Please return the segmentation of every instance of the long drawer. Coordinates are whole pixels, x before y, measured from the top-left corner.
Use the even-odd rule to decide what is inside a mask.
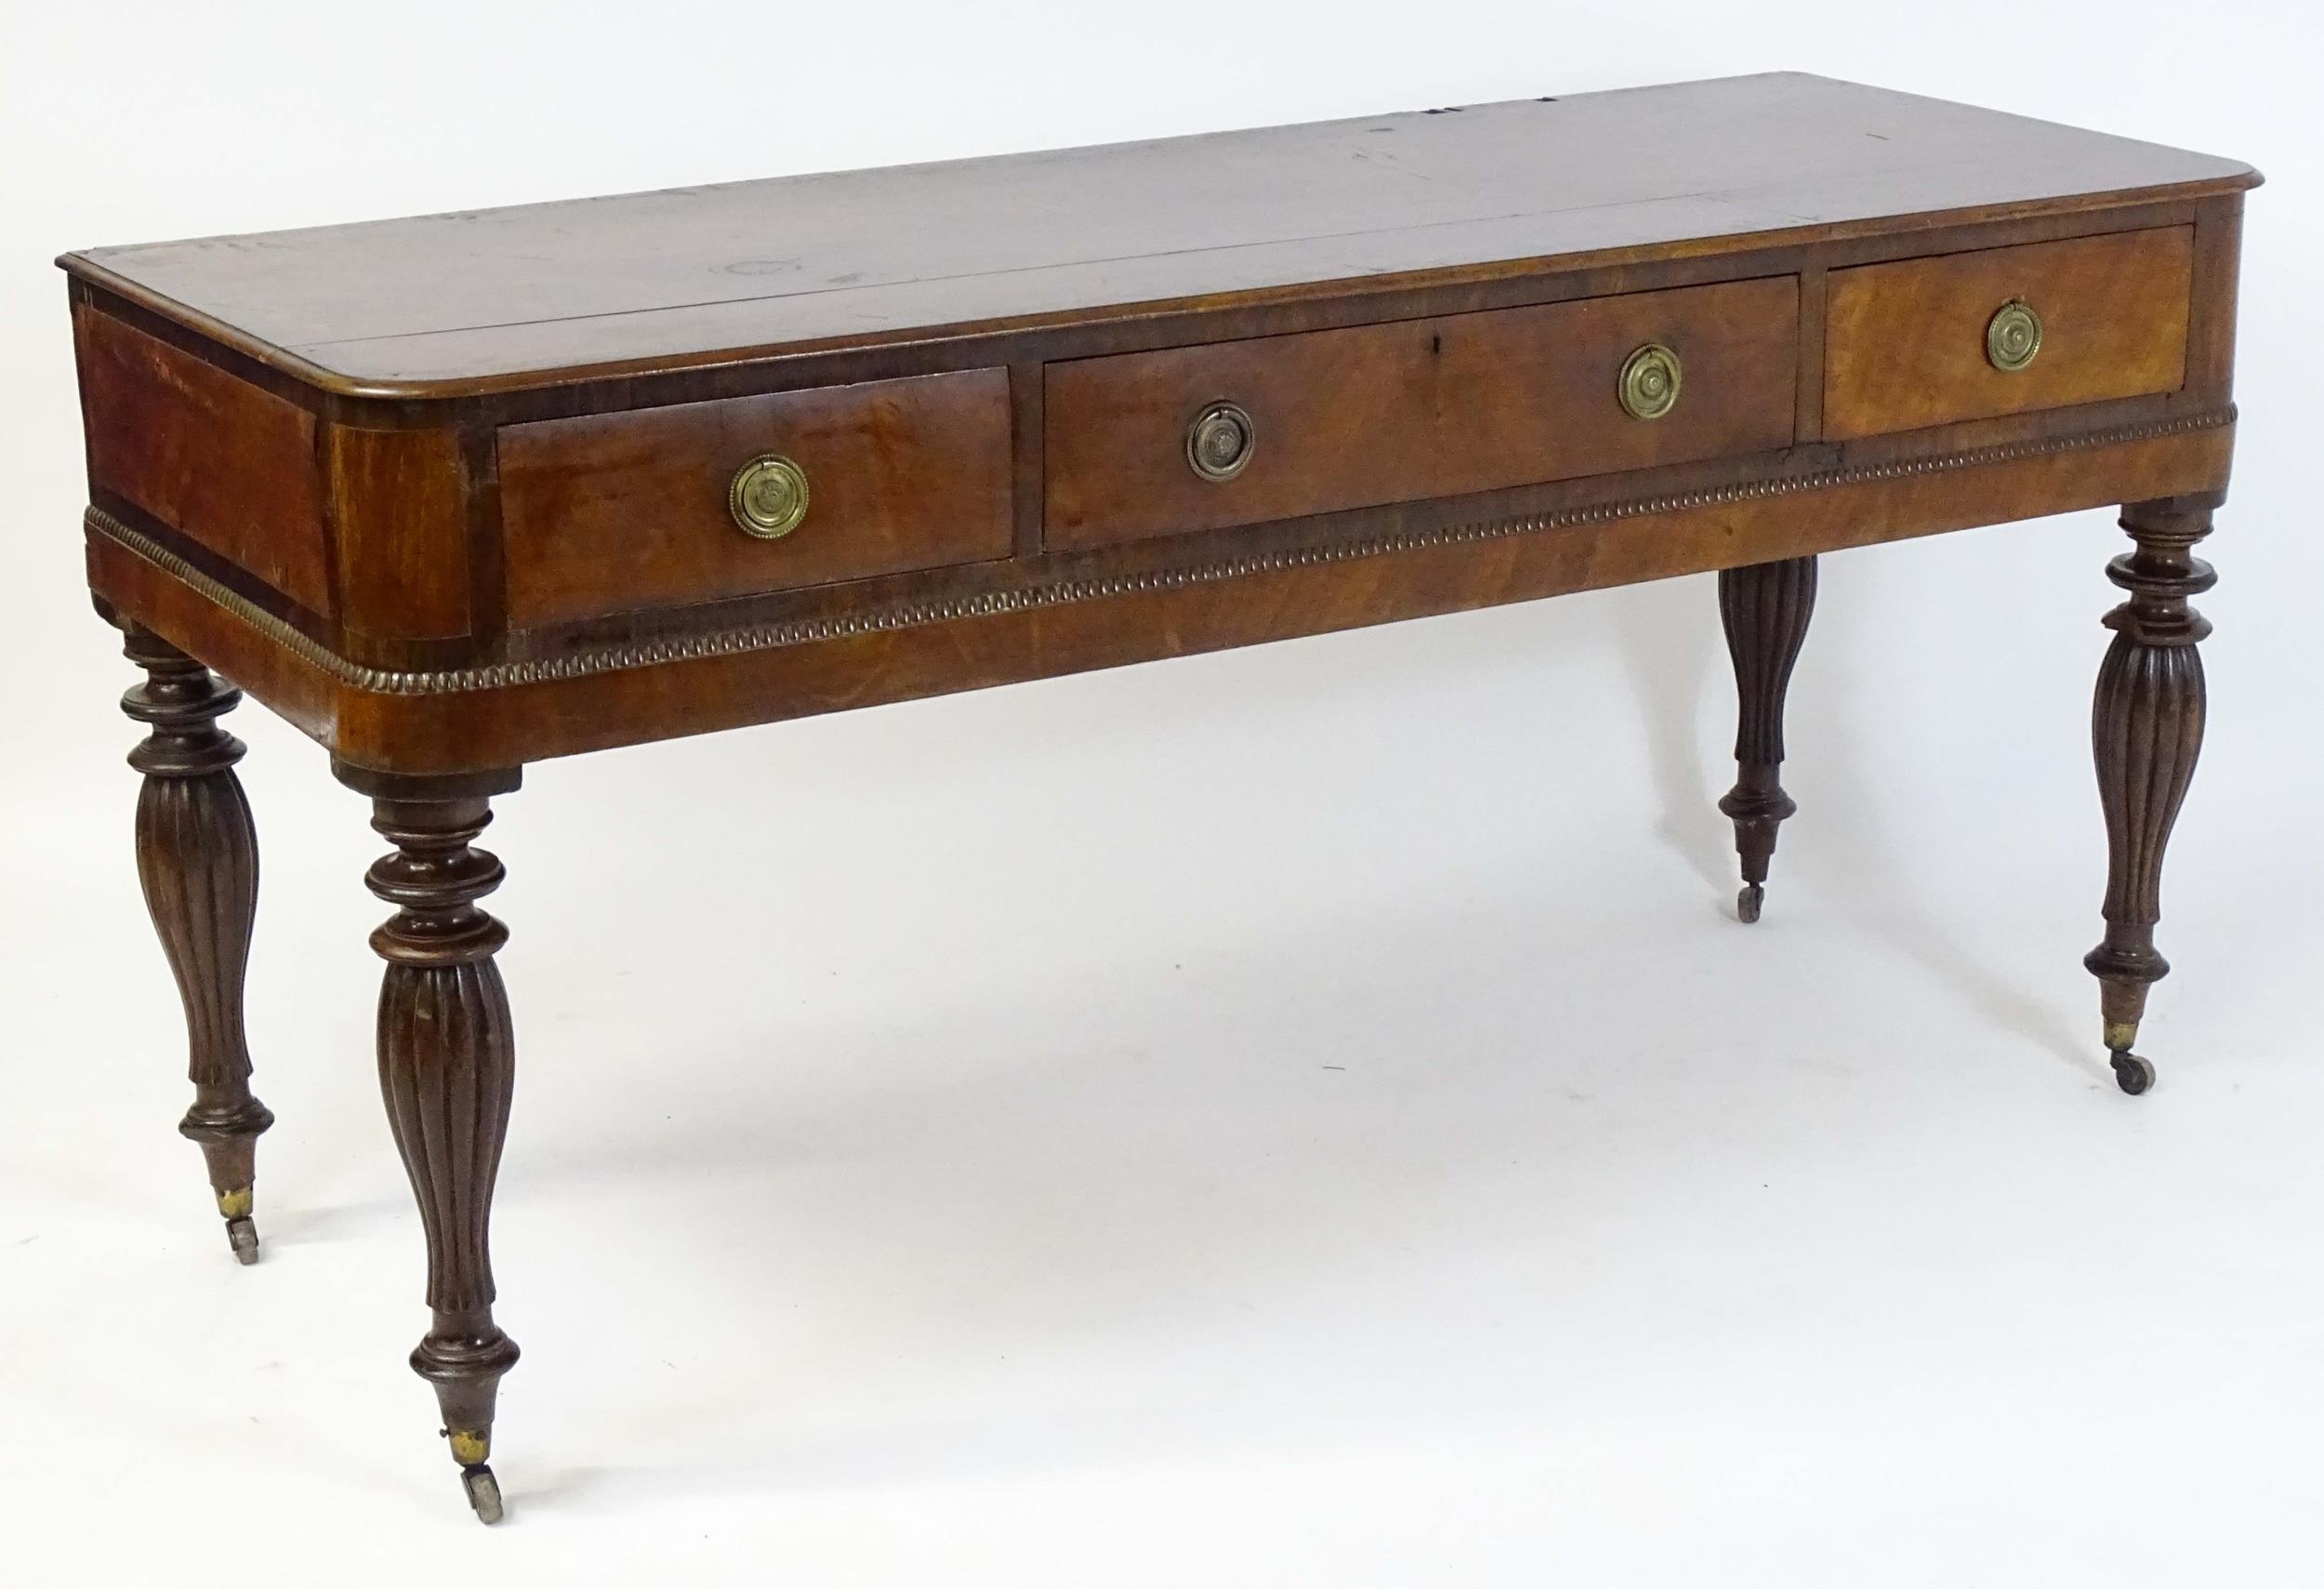
[[[1067,549],[1773,449],[1793,441],[1798,374],[1797,279],[1786,276],[1050,364],[1045,374],[1045,545]]]

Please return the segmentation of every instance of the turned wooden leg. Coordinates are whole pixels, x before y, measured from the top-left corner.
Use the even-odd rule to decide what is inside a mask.
[[[147,682],[124,694],[123,710],[151,730],[127,759],[145,776],[136,814],[136,852],[142,890],[180,993],[186,1019],[194,1101],[180,1123],[180,1132],[200,1145],[232,1250],[242,1264],[255,1263],[259,1251],[254,1218],[255,1144],[273,1117],[249,1092],[251,1066],[244,1030],[244,987],[259,882],[255,826],[233,766],[244,753],[243,743],[218,727],[217,720],[239,702],[240,693],[149,630],[128,625],[124,654],[147,671]]]
[[[1719,802],[1719,809],[1733,820],[1743,883],[1736,906],[1745,923],[1760,919],[1764,885],[1780,823],[1797,809],[1778,782],[1784,755],[1783,715],[1787,688],[1815,606],[1817,561],[1811,556],[1726,569],[1717,576],[1720,608],[1736,676],[1738,698],[1737,783]]]
[[[495,1324],[488,1234],[492,1196],[510,1109],[514,1049],[507,997],[493,957],[507,938],[507,928],[475,903],[500,884],[504,874],[497,858],[470,845],[491,819],[486,797],[376,800],[373,826],[396,846],[366,874],[369,889],[398,909],[370,940],[388,963],[378,1005],[378,1070],[390,1120],[423,1217],[428,1252],[428,1299],[434,1323],[410,1357],[413,1369],[435,1386],[446,1436],[472,1505],[485,1523],[499,1521],[502,1502],[488,1461],[499,1380],[518,1359],[518,1346]]]
[[[2122,1091],[2142,1094],[2155,1079],[2152,1064],[2133,1052],[2149,987],[2171,969],[2154,946],[2164,851],[2197,761],[2204,729],[2205,682],[2198,644],[2212,627],[2189,604],[2189,599],[2215,584],[2215,573],[2192,550],[2212,529],[2212,506],[2205,500],[2183,498],[2131,505],[2119,521],[2136,548],[2111,560],[2107,576],[2130,595],[2104,619],[2115,634],[2100,670],[2093,705],[2093,742],[2109,847],[2105,939],[2084,960],[2100,981],[2104,1040]]]

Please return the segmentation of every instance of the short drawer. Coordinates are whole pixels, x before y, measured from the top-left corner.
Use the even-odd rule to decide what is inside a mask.
[[[510,622],[524,627],[1005,557],[1012,551],[1010,410],[1006,371],[984,369],[512,425],[499,431],[498,460]],[[805,482],[805,516],[773,539],[745,531],[733,498],[740,473],[763,458],[786,459]],[[758,494],[740,510],[759,512],[762,533],[781,495]]]
[[[1843,439],[2086,403],[2172,391],[2184,383],[2192,266],[2192,228],[2172,227],[1856,267],[1831,272],[1829,283],[1824,420],[1827,437]]]
[[[1793,441],[1798,374],[1797,279],[1787,276],[1050,364],[1045,373],[1045,545],[1066,549],[1773,449]],[[1622,401],[1626,369],[1639,379],[1642,350],[1666,350],[1680,377],[1668,411],[1640,418]],[[1198,461],[1195,430],[1228,404],[1226,449]],[[1233,454],[1232,437],[1247,424],[1247,456]]]

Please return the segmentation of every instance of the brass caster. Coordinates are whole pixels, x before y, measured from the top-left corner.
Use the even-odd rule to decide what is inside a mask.
[[[259,1253],[259,1246],[254,1220],[247,1214],[231,1218],[227,1221],[226,1229],[230,1242],[238,1263],[245,1266],[257,1264]]]
[[[2111,1052],[2110,1060],[2119,1086],[2123,1092],[2133,1096],[2145,1093],[2153,1086],[2157,1075],[2153,1063],[2141,1056],[2125,1049]]]
[[[461,1481],[469,1502],[481,1522],[489,1525],[499,1523],[504,1516],[503,1503],[495,1476],[488,1464],[477,1463],[462,1467]]]
[[[1737,895],[1736,908],[1738,919],[1745,923],[1753,923],[1760,920],[1763,900],[1763,888],[1762,884],[1752,883],[1745,886]]]

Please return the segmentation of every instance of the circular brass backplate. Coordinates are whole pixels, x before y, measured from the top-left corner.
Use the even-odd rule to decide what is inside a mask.
[[[1207,405],[1192,421],[1186,434],[1185,451],[1189,465],[1196,474],[1208,481],[1222,482],[1235,478],[1248,464],[1255,448],[1255,425],[1248,412],[1235,404],[1221,401]]]
[[[1660,343],[1647,343],[1631,351],[1621,368],[1618,390],[1620,404],[1631,416],[1643,420],[1658,419],[1671,411],[1679,397],[1683,377],[1682,364],[1674,351]]]
[[[1996,369],[2008,374],[2025,370],[2033,361],[2042,345],[2043,324],[2038,313],[2022,299],[2014,298],[1998,309],[1989,321],[1985,334],[1987,359]]]
[[[791,459],[777,454],[766,454],[749,460],[734,476],[729,491],[729,509],[736,524],[746,533],[763,539],[779,539],[798,528],[806,515],[811,496],[805,471]]]

